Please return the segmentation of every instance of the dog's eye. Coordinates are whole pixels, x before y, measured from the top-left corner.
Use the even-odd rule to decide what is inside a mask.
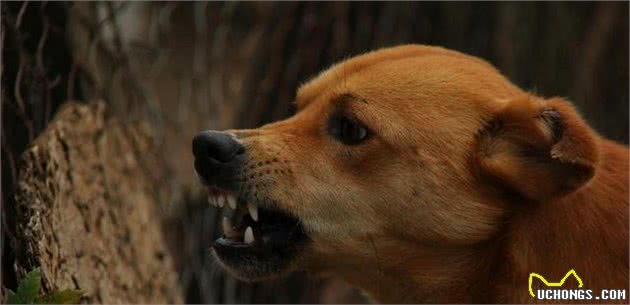
[[[329,131],[331,135],[343,143],[347,145],[356,145],[361,143],[366,140],[370,136],[370,132],[367,127],[360,122],[354,119],[351,119],[345,116],[334,116],[330,122],[329,127]]]

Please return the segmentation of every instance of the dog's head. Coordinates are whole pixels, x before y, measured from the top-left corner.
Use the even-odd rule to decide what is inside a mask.
[[[376,251],[382,258],[399,257],[401,262],[410,246],[426,249],[472,245],[493,237],[504,215],[516,204],[544,201],[576,190],[592,176],[597,156],[595,137],[568,104],[560,100],[545,100],[522,92],[486,62],[463,54],[435,47],[403,46],[369,53],[338,64],[300,88],[296,97],[298,111],[292,118],[251,130],[204,131],[194,139],[195,169],[210,190],[210,203],[225,209],[224,236],[214,244],[214,253],[222,264],[240,278],[252,280],[265,278],[303,267],[318,269],[356,268],[373,263]]]

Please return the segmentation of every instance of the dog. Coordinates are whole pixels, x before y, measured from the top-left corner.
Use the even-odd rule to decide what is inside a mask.
[[[193,138],[194,169],[208,190],[210,204],[224,210],[223,235],[212,246],[214,256],[224,268],[240,280],[255,281],[281,276],[295,270],[330,273],[362,289],[373,301],[391,303],[499,303],[565,302],[569,301],[534,299],[528,288],[528,276],[534,272],[555,281],[572,269],[583,279],[583,289],[592,290],[592,299],[581,299],[577,302],[603,302],[595,300],[601,289],[628,289],[628,148],[599,136],[564,98],[544,98],[520,89],[484,60],[444,48],[418,45],[405,45],[370,52],[338,63],[299,88],[295,99],[297,114],[287,119],[250,130],[204,131]]]

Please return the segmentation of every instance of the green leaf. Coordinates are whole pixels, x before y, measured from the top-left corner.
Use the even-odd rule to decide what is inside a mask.
[[[17,289],[16,294],[20,301],[24,304],[28,304],[32,303],[38,297],[41,286],[41,273],[38,267],[30,272],[24,277],[19,284]]]
[[[8,293],[7,303],[12,304],[79,304],[83,295],[83,293],[79,290],[73,290],[69,289],[60,291],[56,290],[42,296],[38,296],[41,288],[41,271],[37,268],[28,273],[20,282],[16,291],[16,292],[7,289]]]
[[[48,294],[43,296],[39,299],[38,299],[36,303],[41,304],[79,304],[83,293],[79,290],[72,290],[68,289],[66,290],[58,291],[54,291]]]
[[[18,295],[11,290],[7,289],[8,290],[8,294],[7,303],[10,304],[23,304],[22,300],[20,299]]]

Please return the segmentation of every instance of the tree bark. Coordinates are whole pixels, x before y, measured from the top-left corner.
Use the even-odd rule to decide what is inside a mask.
[[[85,294],[85,301],[92,303],[181,303],[183,295],[177,281],[176,272],[163,239],[155,201],[160,192],[159,173],[152,167],[157,157],[150,136],[142,126],[128,126],[104,119],[105,107],[102,102],[85,105],[69,103],[62,108],[53,121],[24,154],[16,195],[18,233],[17,261],[18,273],[22,276],[36,266],[41,267],[44,289],[81,289]]]

